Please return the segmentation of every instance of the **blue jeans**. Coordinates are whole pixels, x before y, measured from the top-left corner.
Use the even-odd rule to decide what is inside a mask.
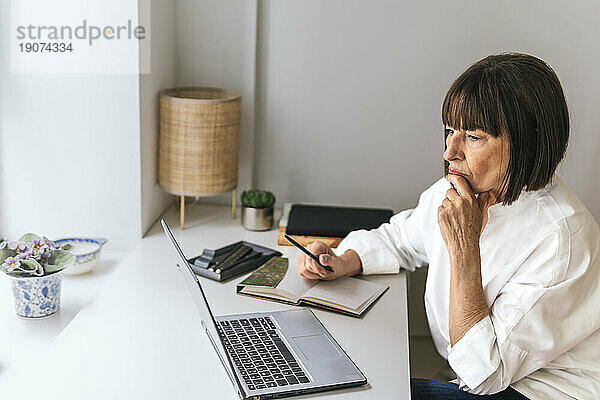
[[[458,385],[451,383],[412,378],[411,381],[411,396],[412,400],[444,400],[448,399],[457,400],[476,400],[480,399],[495,400],[528,400],[528,398],[510,387],[498,393],[490,395],[475,395],[459,390]]]

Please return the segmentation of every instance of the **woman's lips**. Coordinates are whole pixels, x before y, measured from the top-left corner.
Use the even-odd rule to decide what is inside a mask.
[[[448,172],[451,174],[457,175],[465,177],[468,175],[459,172],[450,168],[449,167]]]

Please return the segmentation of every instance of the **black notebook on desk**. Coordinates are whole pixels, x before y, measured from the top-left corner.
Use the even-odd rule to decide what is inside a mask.
[[[373,229],[378,227],[384,223],[389,222],[390,218],[394,215],[393,210],[389,209],[346,207],[325,206],[294,204],[290,210],[286,232],[289,235],[321,236],[328,237],[345,237],[352,231],[360,229]]]

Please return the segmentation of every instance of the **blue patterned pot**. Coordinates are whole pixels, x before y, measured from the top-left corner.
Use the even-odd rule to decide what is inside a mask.
[[[15,301],[15,309],[18,316],[26,318],[41,318],[49,316],[57,312],[60,307],[60,299],[62,278],[62,274],[59,272],[47,276],[19,278],[11,277],[11,283]]]

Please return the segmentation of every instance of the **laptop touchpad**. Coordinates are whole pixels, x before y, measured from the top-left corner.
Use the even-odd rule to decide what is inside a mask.
[[[330,340],[323,334],[293,337],[293,340],[300,349],[306,358],[310,360],[318,360],[339,358],[341,356]]]

